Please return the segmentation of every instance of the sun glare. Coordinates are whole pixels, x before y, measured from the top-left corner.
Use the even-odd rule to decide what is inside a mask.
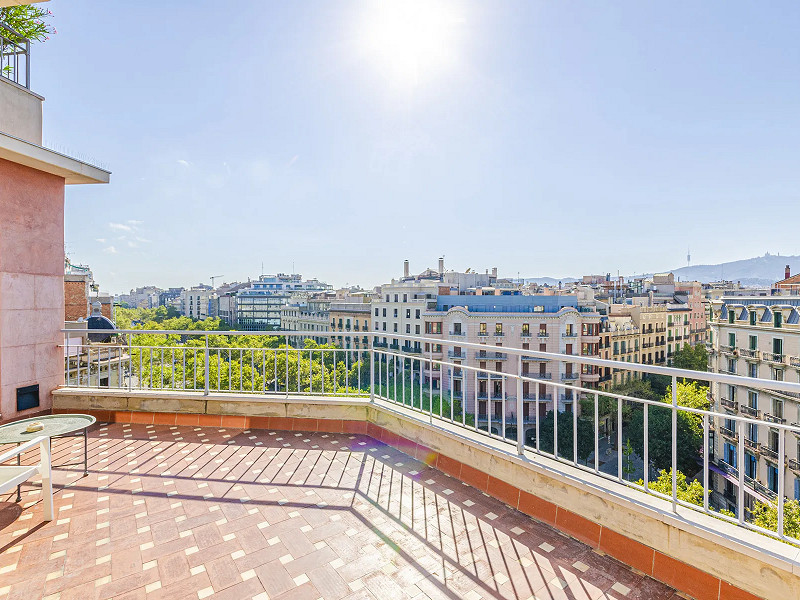
[[[456,27],[459,21],[451,6],[442,2],[418,0],[384,0],[373,4],[362,25],[363,50],[381,73],[388,79],[398,85],[416,86],[431,78],[453,64],[456,54]]]

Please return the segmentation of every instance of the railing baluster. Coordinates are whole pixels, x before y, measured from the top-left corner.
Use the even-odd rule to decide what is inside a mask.
[[[709,414],[703,414],[703,508],[704,512],[709,513],[709,508],[708,504],[709,496],[709,451]],[[647,435],[645,433],[645,440],[647,439]],[[647,407],[645,403],[645,411]],[[648,482],[646,478],[644,482]]]
[[[672,507],[674,512],[677,507],[677,405],[677,377],[673,375],[671,387],[672,403],[672,438],[671,442],[672,446],[671,458],[672,478]]]
[[[623,435],[622,412],[622,405],[623,401],[621,398],[617,398],[617,474],[619,482],[624,480],[623,466],[623,462],[622,460],[623,456],[622,439]]]
[[[778,431],[778,448],[777,471],[777,534],[781,539],[785,539],[784,530],[784,481],[786,464],[785,451],[785,429],[781,428]]]
[[[561,389],[557,386],[554,386],[553,401],[554,408],[553,415],[554,424],[553,437],[553,446],[554,444],[553,452],[554,458],[558,459],[558,418],[560,413],[559,409],[559,405],[558,390]]]
[[[644,402],[643,409],[643,472],[644,490],[649,491],[649,405]]]
[[[595,392],[593,396],[594,398],[594,471],[599,473],[599,393]]]
[[[578,464],[578,436],[577,405],[578,397],[576,396],[572,403],[573,423],[573,463],[576,467]],[[576,392],[573,390],[574,393],[578,393]]]

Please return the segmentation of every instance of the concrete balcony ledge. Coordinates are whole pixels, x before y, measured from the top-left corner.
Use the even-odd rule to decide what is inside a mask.
[[[361,431],[403,451],[541,521],[695,598],[788,598],[800,596],[800,549],[680,505],[673,509],[670,502],[563,462],[530,452],[518,455],[515,446],[390,402],[357,397],[269,396],[230,393],[205,396],[200,392],[163,392],[61,388],[53,393],[54,412],[95,412],[100,419],[158,423],[199,415],[193,424],[203,425],[202,415],[215,421],[227,419],[227,426],[324,431]]]

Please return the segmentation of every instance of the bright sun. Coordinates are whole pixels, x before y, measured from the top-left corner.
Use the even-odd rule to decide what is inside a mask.
[[[452,7],[442,1],[430,0],[378,0],[372,4],[362,23],[363,50],[381,72],[391,81],[402,86],[415,86],[432,77],[453,63],[455,59],[456,31],[459,20]]]

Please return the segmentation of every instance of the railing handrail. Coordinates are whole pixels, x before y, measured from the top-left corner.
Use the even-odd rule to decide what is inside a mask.
[[[546,352],[502,346],[502,351],[510,354],[552,360],[565,360],[564,356],[570,356],[569,362],[643,373],[665,375],[733,385],[743,385],[742,377],[720,373],[706,372],[630,362],[624,362],[592,357]],[[61,329],[62,333],[78,336],[102,333],[107,335],[118,334],[127,334],[140,335],[144,334],[163,335],[208,336],[216,335],[231,336],[237,335],[279,337],[284,336],[318,338],[322,332],[296,331],[221,331],[175,330],[147,330],[127,329],[109,330],[75,329]],[[478,350],[487,350],[487,345],[471,342],[462,342],[454,343],[446,339],[397,333],[377,334],[370,332],[368,336],[393,338],[447,346],[456,346]],[[800,383],[752,378],[746,378],[751,387],[772,389],[800,393]]]

